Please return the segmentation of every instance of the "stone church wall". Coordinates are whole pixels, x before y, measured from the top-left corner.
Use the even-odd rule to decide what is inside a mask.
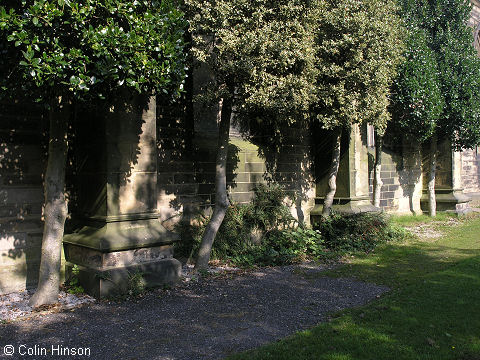
[[[176,108],[164,108],[157,120],[158,134],[157,138],[159,157],[158,162],[157,205],[164,225],[170,228],[184,215],[210,209],[215,200],[214,187],[215,178],[216,138],[215,113],[202,113],[194,119],[188,119],[186,113]],[[293,198],[292,213],[304,221],[309,221],[308,211],[313,206],[314,186],[311,171],[310,144],[306,131],[299,129],[289,129],[285,131],[294,135],[282,142],[279,153],[274,153],[265,144],[267,140],[257,137],[253,140],[245,140],[233,125],[229,143],[229,152],[227,164],[227,186],[230,200],[235,203],[247,203],[252,199],[256,185],[272,180],[282,185]]]
[[[462,177],[464,189],[465,193],[476,192],[480,192],[480,157],[477,149],[473,150],[466,150],[462,152]]]
[[[32,106],[9,104],[0,104],[0,260],[0,293],[3,293],[35,285],[37,282],[43,226],[41,216],[43,201],[42,174],[44,170],[46,145],[43,135],[45,131],[45,120],[41,108]]]
[[[406,143],[398,142],[398,137],[397,139],[386,136],[385,143],[383,147],[381,177],[383,183],[381,191],[380,208],[387,212],[403,214],[416,213],[420,213],[420,199],[422,195],[422,183],[423,175],[421,169],[421,159],[420,148],[418,144]],[[374,158],[375,154],[375,148],[369,148],[369,193],[371,201],[373,201]]]
[[[465,193],[474,192],[480,192],[480,169],[479,165],[480,157],[477,149],[462,151],[462,178]],[[471,16],[468,24],[474,31],[474,44],[477,49],[480,57],[480,0],[471,0],[472,8]]]
[[[0,132],[0,294],[36,286],[40,258],[43,223],[41,217],[43,201],[43,175],[46,163],[46,141],[47,121],[41,109],[35,107],[2,105],[0,119],[2,126]],[[157,180],[156,191],[159,219],[166,228],[173,229],[174,224],[184,215],[193,213],[198,210],[209,210],[214,202],[215,154],[216,137],[212,130],[205,132],[202,121],[195,123],[186,114],[190,113],[184,106],[168,107],[160,104],[157,119]],[[296,129],[286,130],[294,135],[282,145],[282,149],[277,153],[268,153],[265,146],[255,144],[242,138],[236,130],[232,129],[228,167],[228,189],[232,202],[243,203],[250,201],[256,184],[266,181],[267,177],[283,185],[296,201],[292,203],[292,213],[304,221],[309,222],[309,210],[313,205],[313,181],[310,173],[311,163],[308,154],[310,144],[304,137],[307,132]],[[96,198],[95,174],[86,170],[95,169],[106,157],[98,152],[95,158],[91,156],[80,164],[72,163],[67,180],[72,195],[69,207],[73,220],[67,220],[66,234],[75,227],[76,214],[82,212],[75,200],[78,195]],[[81,139],[86,139],[84,131],[94,131],[95,121],[87,121],[88,113],[81,112],[77,123],[81,128]],[[74,138],[72,143],[81,149],[90,147],[92,141],[77,145]],[[81,161],[77,154],[85,152],[74,150],[73,161]],[[258,155],[261,147],[264,155]],[[88,199],[80,203],[89,203]]]
[[[32,105],[0,104],[0,294],[35,286],[37,281],[43,226],[42,218],[43,192],[42,183],[46,157],[46,141],[47,121],[42,109]],[[214,107],[207,111],[195,109],[188,100],[176,107],[169,107],[159,102],[157,117],[157,173],[155,193],[159,220],[170,230],[181,217],[199,210],[209,210],[214,201],[214,182],[217,111]],[[320,173],[329,165],[327,160],[315,162],[310,153],[313,148],[321,148],[323,139],[311,139],[309,130],[296,128],[285,129],[286,136],[277,152],[269,149],[268,139],[261,136],[245,139],[232,127],[227,170],[230,200],[240,203],[248,202],[252,198],[255,185],[270,179],[283,185],[292,195],[292,213],[300,219],[309,222],[309,213],[315,204],[315,198],[324,194],[315,194],[315,173]],[[397,144],[393,141],[386,144],[383,156],[381,207],[386,211],[403,213],[420,212],[423,182],[421,151],[413,144]],[[461,178],[465,192],[480,192],[479,156],[475,150],[462,152]],[[472,0],[474,5],[469,25],[476,29],[480,21],[480,1]],[[371,148],[365,178],[370,180],[370,197],[373,183],[373,152]],[[208,82],[208,74],[206,80],[202,78],[193,90],[197,93],[201,92],[201,83]],[[85,181],[82,191],[88,191],[92,184]],[[68,206],[75,213],[74,196]],[[71,185],[79,179],[67,179]],[[102,157],[98,156],[97,162],[102,162]],[[348,183],[349,179],[338,180]]]

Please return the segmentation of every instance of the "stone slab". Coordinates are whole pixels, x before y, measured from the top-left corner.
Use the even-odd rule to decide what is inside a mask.
[[[98,250],[86,248],[77,245],[65,243],[64,246],[66,260],[72,263],[100,270],[106,270],[118,267],[122,267],[154,261],[160,260],[173,257],[173,247],[169,245],[119,251],[105,253]]]
[[[105,270],[96,270],[77,265],[79,283],[85,290],[89,294],[97,298],[106,298],[128,293],[132,280],[141,281],[145,287],[156,287],[176,282],[179,278],[181,273],[181,263],[175,258],[166,259],[133,265],[125,267],[121,267]],[[73,264],[67,263],[66,268],[67,276],[72,273]]]
[[[152,247],[160,245],[171,244],[179,239],[178,235],[166,229],[162,225],[158,219],[140,219],[142,220],[121,221],[88,225],[85,226],[75,233],[64,236],[64,243],[76,245],[104,252],[108,252],[135,249],[148,247]]]

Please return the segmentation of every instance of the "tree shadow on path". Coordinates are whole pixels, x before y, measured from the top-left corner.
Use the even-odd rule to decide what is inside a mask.
[[[387,288],[348,279],[332,279],[321,275],[322,268],[314,267],[291,266],[282,268],[268,268],[240,275],[227,274],[219,277],[181,283],[171,290],[154,290],[136,302],[102,302],[70,312],[59,313],[11,323],[0,326],[0,336],[3,344],[38,346],[50,349],[52,345],[74,348],[90,348],[91,356],[96,359],[122,358],[127,359],[221,359],[229,354],[254,348],[311,327],[327,319],[328,314],[353,306],[360,306],[384,293]]]

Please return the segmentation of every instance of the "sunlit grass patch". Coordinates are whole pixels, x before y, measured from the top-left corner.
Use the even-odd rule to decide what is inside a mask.
[[[464,218],[453,225],[449,224],[450,216],[445,216],[439,226],[443,236],[432,242],[423,242],[419,239],[410,239],[404,243],[382,244],[372,254],[352,256],[346,264],[330,272],[331,276],[351,277],[389,286],[392,290],[380,299],[361,308],[347,310],[335,315],[331,321],[281,341],[247,353],[236,355],[232,359],[336,359],[480,359],[480,313],[477,308],[480,297],[480,218]]]

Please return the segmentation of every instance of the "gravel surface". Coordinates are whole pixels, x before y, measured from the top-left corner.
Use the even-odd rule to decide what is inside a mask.
[[[28,304],[29,299],[34,293],[30,291],[22,291],[18,292],[0,295],[0,321],[8,321],[26,317],[32,315],[39,311],[34,311]],[[61,291],[59,295],[59,303],[52,306],[45,307],[44,311],[55,312],[71,309],[87,303],[95,302],[95,299],[87,295],[82,294],[80,295],[74,295]]]
[[[388,288],[349,279],[333,279],[322,275],[323,267],[307,264],[287,267],[268,268],[242,273],[233,271],[223,272],[201,279],[190,276],[170,290],[154,290],[136,301],[128,301],[119,303],[100,301],[76,309],[34,317],[28,320],[11,322],[0,326],[0,359],[26,358],[18,353],[36,352],[35,359],[50,358],[52,354],[65,353],[67,348],[95,359],[153,359],[172,360],[221,359],[232,353],[254,348],[287,336],[299,330],[308,328],[328,319],[329,314],[348,307],[360,306],[384,293]],[[13,356],[5,356],[5,345],[12,345],[6,349],[15,352]],[[87,356],[71,356],[66,358],[84,358]]]

